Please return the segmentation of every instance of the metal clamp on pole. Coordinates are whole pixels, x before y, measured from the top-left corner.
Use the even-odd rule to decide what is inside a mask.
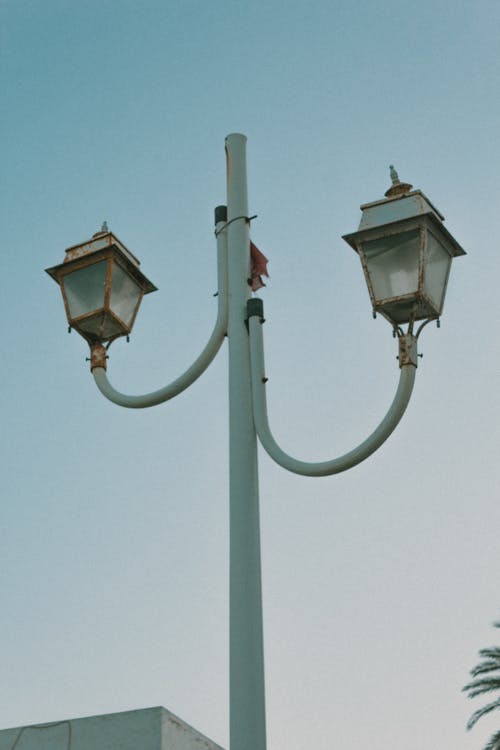
[[[416,368],[418,365],[417,337],[411,334],[399,335],[399,354],[398,358],[399,362],[399,367],[401,368],[406,365],[412,365]]]
[[[255,317],[259,317],[261,323],[265,322],[263,307],[263,300],[259,298],[252,298],[247,301],[247,315],[245,320],[248,330],[249,326],[249,322],[250,318]]]
[[[100,344],[94,344],[91,347],[90,368],[92,373],[95,368],[102,368],[105,372],[106,370],[107,351],[104,345]]]

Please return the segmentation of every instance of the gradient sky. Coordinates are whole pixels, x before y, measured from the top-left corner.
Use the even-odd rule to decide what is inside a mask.
[[[225,347],[203,377],[173,402],[146,411],[128,411],[105,402],[88,372],[86,343],[67,328],[58,288],[42,269],[62,261],[65,248],[90,237],[104,221],[136,255],[159,291],[144,300],[130,343],[116,342],[110,349],[109,376],[116,388],[139,393],[168,383],[192,362],[206,341],[216,314],[213,207],[225,201],[224,136],[234,131],[247,134],[252,238],[270,259],[268,286],[263,290],[269,407],[273,431],[285,449],[306,460],[330,459],[363,439],[385,413],[397,381],[396,347],[387,322],[373,319],[358,259],[340,236],[358,228],[359,204],[380,198],[389,185],[388,164],[395,164],[402,179],[423,190],[446,216],[446,225],[469,254],[453,264],[441,330],[429,325],[422,337],[416,389],[407,414],[391,439],[364,464],[340,476],[313,480],[288,474],[261,452],[261,505],[268,740],[271,750],[338,749],[473,750],[500,724],[500,714],[467,734],[464,725],[474,706],[460,692],[479,649],[499,639],[490,623],[499,618],[500,434],[499,260],[500,6],[497,0],[399,1],[335,0],[304,3],[179,0],[1,0],[2,180],[2,501],[0,507],[0,728],[162,704],[223,746],[228,746],[228,561],[227,356]]]

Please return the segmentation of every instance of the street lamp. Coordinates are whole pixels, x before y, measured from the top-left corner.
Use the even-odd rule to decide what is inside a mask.
[[[246,137],[238,133],[226,137],[227,205],[215,209],[215,229],[218,264],[218,315],[210,338],[195,362],[173,382],[155,392],[137,396],[124,395],[112,387],[106,375],[106,351],[113,339],[129,332],[143,294],[156,289],[138,269],[138,262],[106,227],[89,242],[68,249],[66,262],[47,271],[62,287],[69,323],[90,342],[91,370],[99,390],[112,402],[130,408],[145,408],[168,400],[189,386],[210,365],[227,334],[229,354],[229,388],[230,580],[230,750],[266,750],[259,510],[257,463],[257,438],[275,461],[292,472],[310,476],[324,476],[344,471],[363,461],[387,439],[401,419],[411,396],[417,367],[417,338],[424,324],[440,316],[452,257],[465,253],[442,224],[443,218],[420,191],[413,191],[391,170],[393,184],[382,201],[363,205],[360,229],[344,238],[360,255],[373,307],[391,322],[399,347],[400,378],[392,404],[376,430],[353,450],[333,460],[316,463],[304,462],[285,454],[272,435],[267,416],[262,325],[264,321],[262,300],[252,297],[250,240],[246,172]],[[127,282],[112,281],[125,273]],[[415,333],[414,322],[424,321]]]
[[[111,343],[114,339],[130,333],[143,296],[157,289],[139,270],[139,261],[108,228],[105,221],[100,231],[93,235],[90,241],[73,246],[66,250],[64,262],[46,270],[61,287],[69,326],[79,332],[91,345],[106,342]]]
[[[359,253],[371,299],[374,313],[378,311],[396,327],[408,322],[410,333],[415,321],[438,319],[442,312],[448,277],[452,258],[466,253],[443,225],[444,218],[420,190],[412,190],[412,185],[400,182],[396,170],[391,166],[392,187],[385,193],[386,199],[362,205],[362,217],[358,231],[344,236],[345,240]]]

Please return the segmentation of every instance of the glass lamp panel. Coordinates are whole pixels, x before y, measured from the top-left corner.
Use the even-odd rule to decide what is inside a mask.
[[[418,292],[418,284],[420,236],[419,229],[409,231],[365,242],[362,247],[373,289],[373,293],[377,302],[383,300],[410,294]]]
[[[77,270],[62,276],[61,280],[66,296],[69,308],[70,316],[72,319],[100,308],[104,306],[105,283],[106,277],[107,261],[103,260],[90,266]]]
[[[126,332],[120,324],[108,313],[104,312],[90,318],[78,322],[78,329],[91,336],[103,341],[118,335],[122,335]]]
[[[424,280],[424,291],[434,304],[437,310],[441,312],[449,272],[452,258],[447,251],[431,232],[427,232],[427,238],[425,255]]]
[[[114,314],[124,322],[128,326],[131,322],[137,305],[141,296],[142,290],[138,283],[127,273],[119,266],[115,262],[112,272],[110,307]]]

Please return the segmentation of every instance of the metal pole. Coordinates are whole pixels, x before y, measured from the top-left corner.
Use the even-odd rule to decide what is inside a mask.
[[[250,273],[250,251],[246,170],[246,136],[231,133],[226,139],[227,175],[229,315],[228,324],[229,359],[230,467],[230,750],[266,750],[262,611],[257,453],[257,442],[252,412],[249,339],[246,323],[246,302],[250,295],[248,280]]]

